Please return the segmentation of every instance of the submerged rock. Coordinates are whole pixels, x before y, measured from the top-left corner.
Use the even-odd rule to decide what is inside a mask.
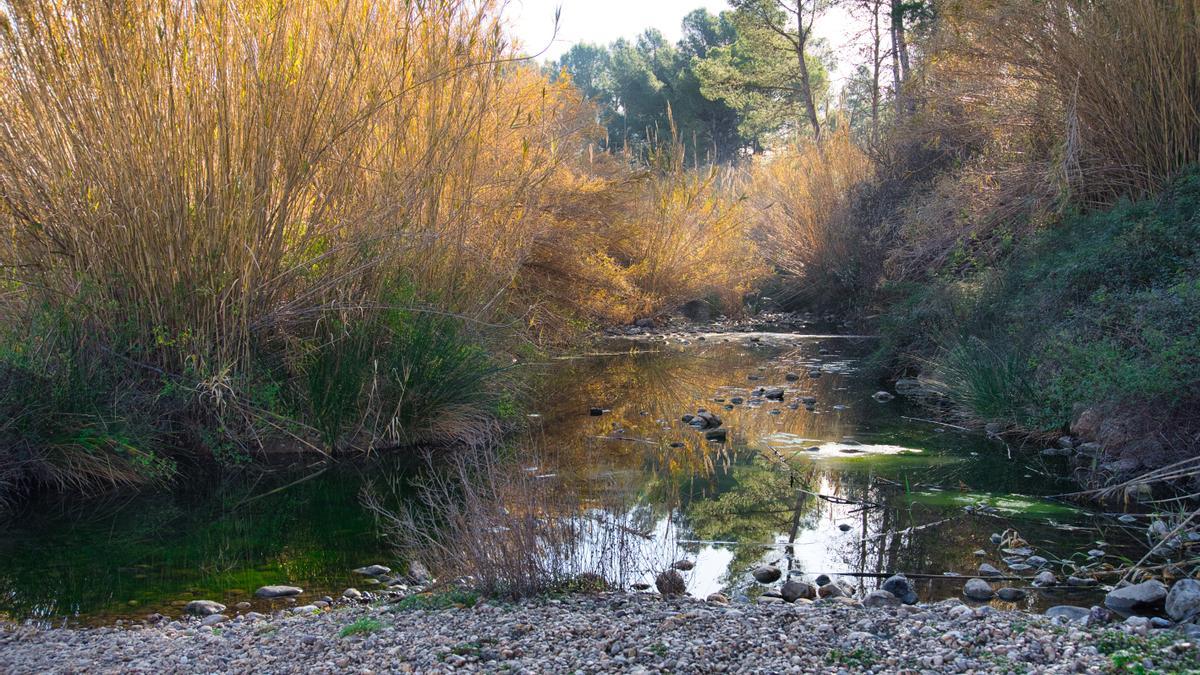
[[[782,388],[770,388],[772,389],[767,389],[762,392],[763,397],[769,400],[783,400],[786,391]]]
[[[1058,583],[1057,578],[1051,571],[1047,570],[1041,572],[1034,577],[1033,584],[1036,586],[1052,586]]]
[[[895,396],[889,392],[881,390],[872,395],[873,399],[878,402],[888,402],[894,399]]]
[[[1027,593],[1025,590],[1018,588],[1005,587],[998,590],[996,594],[999,599],[1009,602],[1017,602],[1027,598]]]
[[[727,429],[711,429],[705,432],[705,439],[709,441],[723,442],[727,441],[728,433]]]
[[[981,576],[1002,576],[1001,571],[990,564],[984,563],[979,566],[978,573]]]

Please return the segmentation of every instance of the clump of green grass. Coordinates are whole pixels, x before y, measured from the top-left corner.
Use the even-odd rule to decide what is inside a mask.
[[[372,617],[361,617],[350,624],[342,628],[339,632],[339,637],[344,638],[354,635],[363,634],[369,634],[380,630],[385,626],[382,622]]]
[[[474,607],[478,602],[481,596],[476,592],[465,589],[453,589],[448,591],[424,593],[407,596],[391,606],[394,611],[437,610],[453,608],[467,608]]]
[[[828,652],[825,659],[827,664],[863,668],[867,668],[875,664],[878,660],[878,655],[872,650],[862,647],[858,647],[851,650],[833,649]]]
[[[1151,634],[1147,636],[1138,636],[1116,630],[1102,632],[1096,639],[1095,644],[1098,651],[1111,658],[1114,671],[1144,674],[1161,673],[1195,672],[1200,671],[1200,658],[1191,647],[1183,649],[1174,647],[1178,635],[1172,632]]]

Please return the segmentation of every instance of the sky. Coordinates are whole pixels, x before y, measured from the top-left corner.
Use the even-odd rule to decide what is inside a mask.
[[[648,28],[658,28],[671,43],[681,38],[681,19],[693,10],[703,7],[714,13],[729,9],[726,0],[509,0],[505,14],[514,34],[529,53],[540,53],[539,60],[553,60],[565,53],[572,45],[581,42],[607,44],[621,37],[633,38]],[[859,29],[856,22],[842,9],[834,9],[818,19],[817,35],[828,40],[839,57],[839,66],[834,72],[835,87],[847,75],[853,55],[852,38]],[[556,36],[554,32],[554,16],[557,7],[562,9]]]

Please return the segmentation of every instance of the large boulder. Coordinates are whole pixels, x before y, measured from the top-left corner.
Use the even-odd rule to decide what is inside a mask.
[[[816,598],[816,588],[812,585],[803,581],[790,580],[784,584],[780,590],[780,594],[786,602],[793,603],[799,599],[811,600]]]
[[[903,575],[894,575],[885,580],[882,585],[881,589],[888,592],[905,604],[912,605],[918,601],[918,597],[910,580]]]
[[[1200,582],[1193,579],[1181,579],[1173,584],[1165,600],[1165,608],[1169,617],[1179,623],[1200,615]]]
[[[990,584],[985,580],[978,578],[972,578],[965,583],[963,594],[969,599],[979,601],[985,601],[989,600],[994,596],[994,592]]]
[[[1159,580],[1150,580],[1140,583],[1118,588],[1108,593],[1104,602],[1105,606],[1115,611],[1125,614],[1140,614],[1154,612],[1162,606],[1168,594],[1167,588]]]

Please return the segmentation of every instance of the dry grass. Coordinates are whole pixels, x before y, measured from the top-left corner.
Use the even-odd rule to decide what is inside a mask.
[[[869,232],[856,226],[849,211],[853,190],[872,177],[873,163],[851,140],[847,132],[840,132],[820,144],[810,143],[790,148],[757,164],[751,172],[748,189],[750,195],[748,212],[755,225],[755,234],[766,257],[783,276],[787,304],[801,300],[816,304],[849,304],[853,292],[863,286],[863,277],[871,275],[870,268],[876,265],[869,243]]]
[[[464,358],[488,375],[473,346],[495,354],[517,339],[559,340],[588,323],[626,321],[707,294],[723,294],[735,308],[756,274],[735,201],[720,189],[715,174],[687,172],[677,162],[655,176],[592,151],[600,130],[592,107],[566,80],[554,83],[518,58],[501,28],[504,3],[491,0],[346,0],[192,3],[18,0],[0,8],[0,260],[7,286],[0,310],[10,328],[9,360],[40,377],[64,382],[69,372],[113,371],[84,383],[97,388],[78,427],[108,427],[112,419],[149,416],[160,447],[180,448],[200,436],[250,452],[284,442],[329,450],[492,438],[497,428],[477,390],[495,386],[450,363]],[[25,416],[61,416],[57,401],[15,402]],[[57,343],[42,325],[47,314],[73,325]],[[166,416],[158,407],[166,399],[182,399]],[[456,393],[441,386],[449,378],[461,385]]]

